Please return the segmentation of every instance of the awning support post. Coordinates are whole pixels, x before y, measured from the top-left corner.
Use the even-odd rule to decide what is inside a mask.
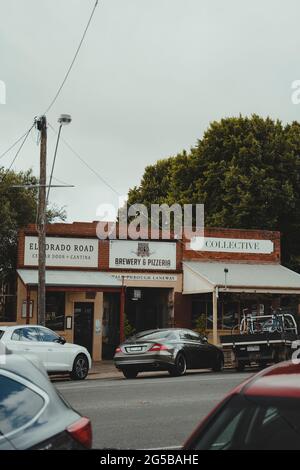
[[[218,344],[218,291],[216,286],[213,291],[213,344],[216,345]]]
[[[122,285],[120,299],[120,343],[122,343],[125,339],[124,325],[125,321],[123,320],[125,320],[124,315],[125,317],[125,291],[124,280],[124,276],[122,276]]]
[[[26,288],[26,325],[29,325],[30,323],[30,310],[31,306],[30,301],[31,301],[30,296],[30,288],[28,285]]]

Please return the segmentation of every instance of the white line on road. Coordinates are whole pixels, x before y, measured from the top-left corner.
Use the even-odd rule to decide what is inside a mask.
[[[185,376],[187,377],[176,379],[148,378],[144,379],[130,380],[123,380],[111,381],[107,382],[102,379],[97,380],[96,384],[90,384],[89,382],[85,382],[81,384],[76,385],[72,382],[73,383],[66,383],[62,385],[58,384],[59,383],[55,384],[56,388],[60,390],[71,390],[69,391],[78,390],[95,389],[113,387],[117,385],[123,387],[127,387],[149,385],[158,385],[176,383],[180,384],[190,382],[205,382],[222,381],[236,379],[238,383],[248,378],[248,375],[242,374],[232,374],[224,376],[217,376],[203,378],[195,377],[196,376],[191,377]],[[94,379],[93,382],[96,382]]]
[[[182,446],[167,446],[163,447],[147,448],[140,449],[138,450],[145,451],[153,451],[170,450],[181,450],[182,448]]]

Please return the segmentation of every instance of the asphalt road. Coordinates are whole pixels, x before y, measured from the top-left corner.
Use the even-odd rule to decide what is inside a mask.
[[[94,437],[94,448],[135,449],[148,449],[175,448],[181,446],[197,424],[222,398],[230,389],[247,378],[250,373],[238,373],[225,371],[221,373],[191,373],[183,377],[173,378],[166,375],[147,376],[143,375],[134,380],[126,380],[122,378],[93,380],[82,382],[71,382],[55,383],[56,387],[73,407],[92,420]]]

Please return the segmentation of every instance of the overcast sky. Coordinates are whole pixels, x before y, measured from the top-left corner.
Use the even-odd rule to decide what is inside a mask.
[[[74,122],[63,130],[63,135],[70,145],[120,194],[126,194],[129,188],[139,183],[145,166],[193,146],[212,120],[217,120],[226,116],[258,114],[280,119],[285,122],[300,119],[300,107],[291,103],[291,83],[300,77],[300,0],[225,0],[100,0],[87,37],[71,75],[57,102],[47,116],[50,123],[56,127],[59,113],[70,113]],[[6,105],[0,104],[0,154],[28,129],[34,117],[44,111],[55,94],[75,51],[95,0],[0,0],[0,79],[6,83],[7,90]],[[54,175],[60,180],[75,185],[75,189],[52,189],[50,201],[66,208],[69,222],[96,220],[97,207],[102,203],[116,203],[116,194],[81,163],[61,141]],[[18,170],[31,167],[38,175],[39,151],[34,130],[13,167]],[[56,138],[55,134],[49,128],[48,163],[50,168]],[[14,150],[0,162],[4,167],[10,164],[14,155]]]

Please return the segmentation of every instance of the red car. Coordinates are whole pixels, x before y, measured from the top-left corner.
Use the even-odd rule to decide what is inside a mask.
[[[234,389],[207,417],[194,432],[184,445],[184,449],[191,450],[300,450],[300,366],[290,362],[284,362],[264,370],[252,377]]]

